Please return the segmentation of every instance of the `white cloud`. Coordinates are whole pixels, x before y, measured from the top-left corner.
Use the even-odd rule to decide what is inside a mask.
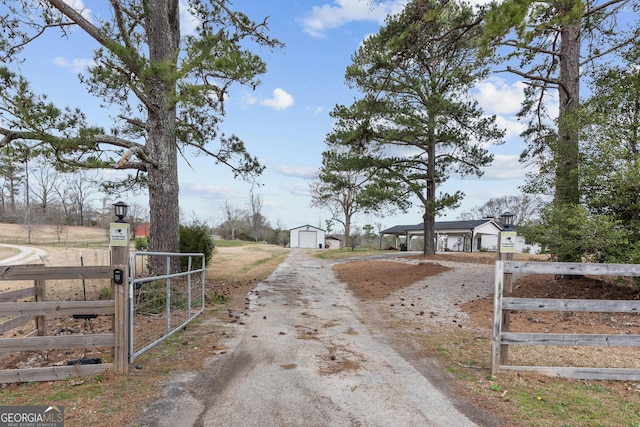
[[[381,3],[364,0],[334,0],[333,4],[326,4],[312,7],[311,12],[306,16],[297,20],[302,24],[304,32],[314,37],[323,37],[326,32],[332,29],[340,27],[354,21],[371,21],[382,23],[388,15],[397,13],[401,11],[405,2],[401,0],[386,1]]]
[[[475,97],[486,114],[514,114],[518,112],[524,99],[524,90],[525,84],[519,81],[509,84],[503,78],[492,77],[476,85]]]
[[[195,182],[180,182],[180,188],[181,196],[195,195],[199,198],[216,199],[234,199],[238,197],[238,192],[230,187],[224,187]]]
[[[91,22],[92,22],[92,14],[91,9],[88,8],[84,5],[83,0],[64,0],[65,2],[75,10],[81,14],[84,18]]]
[[[496,154],[493,162],[490,167],[484,168],[485,173],[481,179],[496,180],[510,180],[514,179],[516,180],[525,179],[526,173],[532,170],[534,166],[527,166],[519,162],[519,156],[515,155],[504,155]]]
[[[283,190],[288,191],[291,195],[309,197],[310,195],[310,190],[308,185],[304,184],[284,184],[280,186]]]
[[[526,130],[526,126],[520,122],[516,120],[512,120],[508,119],[503,116],[496,116],[496,125],[501,129],[505,129],[505,141],[508,141],[512,138],[520,138],[520,135]]]
[[[307,107],[307,110],[312,111],[310,112],[314,115],[319,115],[324,112],[324,107],[320,106],[316,107]]]
[[[54,64],[61,68],[68,68],[75,73],[80,73],[86,71],[88,67],[95,65],[94,61],[90,59],[75,59],[70,61],[63,57],[54,57]]]
[[[260,105],[261,105],[273,108],[277,110],[282,110],[288,108],[294,104],[294,100],[292,96],[284,90],[280,88],[276,88],[273,92],[273,98],[267,99],[260,101]]]
[[[245,91],[244,90],[239,99],[240,99],[240,103],[244,106],[248,106],[256,104],[259,100],[249,92]]]
[[[396,14],[401,12],[408,0],[390,0],[386,1],[364,0],[334,0],[333,3],[327,3],[320,6],[314,6],[311,10],[305,17],[298,19],[303,27],[303,31],[313,37],[323,37],[327,31],[334,29],[355,21],[371,21],[383,24],[387,16]],[[492,0],[470,0],[469,3],[473,6],[478,6],[488,4]]]
[[[317,174],[318,170],[317,168],[309,167],[293,167],[286,165],[278,165],[273,168],[280,174],[286,176],[291,176],[301,178],[309,179],[313,178]]]
[[[189,10],[189,6],[187,0],[180,0],[179,4],[180,14],[180,31],[183,35],[195,33],[196,28],[200,25],[200,20],[193,15]]]

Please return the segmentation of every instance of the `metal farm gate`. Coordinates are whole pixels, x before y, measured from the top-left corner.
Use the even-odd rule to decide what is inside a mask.
[[[133,252],[130,257],[129,270],[130,322],[129,363],[138,356],[178,331],[204,311],[205,303],[205,254],[195,253]],[[164,257],[165,274],[150,276],[149,268],[153,257]]]

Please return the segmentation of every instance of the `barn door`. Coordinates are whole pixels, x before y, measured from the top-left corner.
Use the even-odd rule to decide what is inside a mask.
[[[317,235],[317,231],[299,231],[299,248],[316,248]]]

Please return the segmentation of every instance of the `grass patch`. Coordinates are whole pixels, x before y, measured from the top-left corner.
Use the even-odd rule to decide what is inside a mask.
[[[2,246],[0,246],[0,259],[4,258],[8,258],[15,255],[19,254],[20,252],[19,250],[14,248]]]
[[[379,250],[375,249],[361,248],[356,248],[354,251],[350,248],[343,248],[339,249],[332,249],[321,251],[314,255],[316,258],[333,260],[331,259],[340,259],[366,255],[371,255],[388,253],[388,251]]]
[[[289,249],[286,249],[280,246],[263,244],[255,244],[248,242],[248,244],[230,247],[223,251],[215,250],[212,259],[207,268],[207,280],[215,283],[242,282],[253,282],[262,280],[268,276],[286,257],[289,253]]]
[[[287,255],[287,253],[277,253],[272,252],[268,253],[264,253],[265,257],[256,260],[250,264],[245,265],[239,273],[244,274],[258,267],[266,264],[274,260],[278,262],[278,265]]]
[[[75,242],[71,242],[73,247],[78,248],[109,248],[111,242],[103,240],[99,240],[97,241]],[[62,241],[60,242],[50,242],[46,243],[46,246],[54,248],[66,248],[70,246],[70,242]],[[37,242],[33,244],[39,244]]]
[[[217,247],[225,248],[230,247],[237,247],[255,245],[259,245],[258,243],[246,241],[238,240],[227,240],[221,239],[219,240],[215,240],[214,244]]]
[[[208,304],[225,304],[229,301],[229,297],[228,297],[217,290],[213,289],[207,291],[205,296],[207,305]]]
[[[439,333],[412,332],[409,342],[427,357],[435,357],[452,376],[454,385],[460,394],[504,420],[505,425],[529,427],[566,426],[640,426],[640,384],[626,384],[620,381],[587,381],[556,378],[530,374],[502,373],[492,377],[490,366],[490,340],[486,337],[479,337],[476,332],[464,330],[446,330]]]

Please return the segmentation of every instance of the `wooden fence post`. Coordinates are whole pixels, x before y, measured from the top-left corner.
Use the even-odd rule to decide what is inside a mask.
[[[35,295],[36,302],[44,302],[46,299],[46,293],[45,280],[35,280],[36,296]],[[47,324],[47,316],[42,315],[36,317],[37,336],[46,336]]]
[[[515,247],[516,231],[501,231],[499,235],[498,256],[501,261],[511,261],[515,252]],[[502,285],[502,294],[500,297],[500,302],[503,297],[509,297],[512,293],[512,273],[504,273]],[[510,324],[510,310],[501,310],[502,314],[501,325],[501,332],[508,332]],[[508,345],[504,344],[500,346],[500,356],[499,361],[500,365],[507,364],[508,356]]]
[[[502,302],[504,273],[503,269],[504,265],[499,258],[496,263],[495,275],[494,298],[494,303],[493,326],[491,348],[491,371],[492,375],[496,375],[499,371],[501,350],[500,346],[501,334],[501,330],[503,322],[502,315]],[[498,259],[500,256],[498,253]]]
[[[115,313],[113,321],[113,329],[115,336],[115,344],[113,351],[114,370],[125,374],[128,370],[129,328],[129,287],[128,278],[129,248],[129,235],[128,224],[125,222],[116,222],[110,224],[111,265],[114,266],[114,280],[112,280],[112,294],[115,306]],[[119,278],[116,277],[116,273],[119,269]]]
[[[510,297],[512,294],[512,273],[504,273],[503,278],[503,297]],[[502,310],[502,332],[508,332],[510,328],[510,310]],[[508,356],[508,345],[502,344],[500,351],[500,365],[507,364]],[[502,261],[509,261],[513,260],[513,254],[511,253],[501,254]]]

